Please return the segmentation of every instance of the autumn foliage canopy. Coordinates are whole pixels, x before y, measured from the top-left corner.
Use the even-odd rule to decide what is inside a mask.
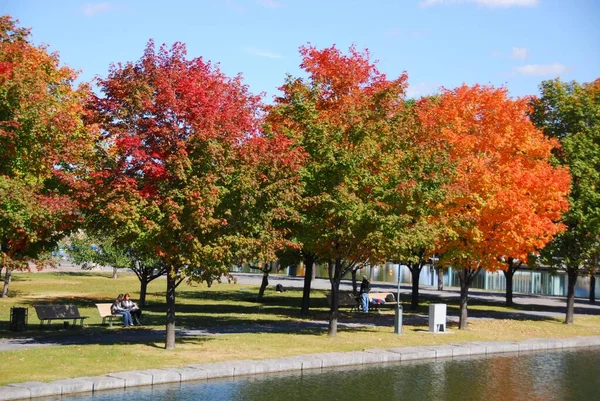
[[[174,347],[174,305],[175,287],[183,279],[212,282],[227,273],[229,264],[242,262],[245,258],[274,260],[276,251],[286,245],[286,229],[280,222],[292,219],[301,152],[289,149],[290,140],[276,135],[266,136],[259,133],[259,98],[250,94],[240,77],[228,78],[215,66],[199,58],[187,60],[185,45],[176,42],[170,49],[164,45],[157,50],[151,41],[139,62],[113,66],[107,78],[97,81],[104,95],[94,98],[90,108],[94,116],[93,123],[98,134],[96,169],[90,176],[89,227],[98,230],[110,231],[115,238],[161,260],[168,270],[168,348]]]
[[[438,98],[423,100],[419,106],[422,121],[430,132],[447,141],[452,159],[456,162],[456,178],[450,187],[452,198],[446,207],[445,218],[452,231],[441,249],[453,260],[453,265],[475,269],[481,266],[492,270],[504,267],[501,257],[514,257],[526,262],[528,254],[538,251],[565,227],[560,223],[561,215],[567,210],[570,179],[568,169],[551,165],[552,150],[559,146],[557,141],[546,137],[528,119],[529,99],[508,99],[506,90],[476,85],[472,87],[465,86],[443,92]]]
[[[174,347],[175,288],[182,280],[214,282],[227,274],[230,265],[249,261],[274,262],[281,250],[301,250],[328,264],[333,297],[329,333],[336,333],[337,294],[342,276],[363,266],[392,260],[421,266],[426,255],[441,254],[446,264],[468,272],[503,269],[508,258],[524,261],[565,229],[560,221],[568,206],[570,175],[568,167],[556,166],[554,155],[562,153],[558,141],[544,136],[530,121],[530,98],[511,99],[506,90],[477,85],[461,87],[416,101],[406,101],[407,73],[392,80],[377,69],[368,52],[351,47],[346,54],[334,46],[320,50],[310,44],[299,49],[305,78],[288,76],[271,106],[264,107],[259,96],[252,95],[240,76],[228,77],[216,65],[199,58],[188,59],[183,43],[157,47],[150,40],[140,60],[112,65],[106,77],[97,79],[98,94],[84,85],[74,88],[75,72],[59,65],[58,56],[29,43],[29,31],[18,27],[9,16],[0,18],[0,242],[3,266],[24,267],[85,219],[85,229],[136,249],[136,255],[159,261],[168,272],[167,297],[167,348]]]
[[[17,27],[14,20],[5,16],[0,18],[0,246],[3,264],[10,268],[27,268],[29,262],[38,262],[44,252],[53,249],[57,240],[77,222],[78,203],[71,195],[79,188],[81,175],[92,144],[82,121],[84,113],[83,103],[89,91],[85,85],[74,88],[75,72],[67,67],[60,67],[57,55],[48,53],[45,47],[36,47],[29,42],[29,30]]]

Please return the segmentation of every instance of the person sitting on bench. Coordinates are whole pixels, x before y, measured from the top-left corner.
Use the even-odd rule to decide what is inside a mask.
[[[379,310],[379,307],[385,304],[385,300],[383,299],[377,298],[373,298],[371,299],[371,303],[374,307],[374,310],[377,311]]]
[[[137,304],[130,299],[130,293],[125,293],[122,300],[121,304],[122,308],[128,311],[131,315],[133,324],[137,325],[141,325],[141,319],[142,311]]]
[[[123,308],[122,305],[123,300],[124,296],[123,294],[119,294],[117,298],[113,303],[111,307],[111,313],[114,314],[119,314],[123,315],[124,328],[133,325],[132,317],[129,311]]]

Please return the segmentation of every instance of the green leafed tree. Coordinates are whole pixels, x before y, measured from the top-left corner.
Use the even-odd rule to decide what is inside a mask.
[[[427,175],[427,169],[417,165],[423,137],[420,131],[414,129],[404,98],[407,77],[405,73],[392,81],[381,73],[370,60],[368,52],[361,52],[352,47],[346,55],[334,47],[319,50],[311,45],[300,48],[302,59],[301,67],[309,74],[307,78],[288,77],[281,88],[282,94],[269,110],[268,122],[271,131],[285,135],[307,154],[300,172],[302,183],[302,199],[299,224],[292,226],[293,238],[302,246],[301,253],[328,265],[332,299],[328,334],[335,337],[337,329],[340,280],[348,273],[366,264],[386,261],[392,243],[401,244],[403,235],[410,235],[409,227],[418,217],[432,192],[427,191],[439,185],[440,177],[436,173]]]
[[[541,82],[540,95],[533,103],[533,111],[531,117],[534,123],[548,135],[558,139],[563,146],[556,154],[559,163],[569,167],[572,176],[571,193],[569,200],[569,211],[562,218],[567,229],[545,248],[544,255],[547,263],[565,270],[568,278],[567,305],[565,323],[573,323],[574,314],[575,286],[578,276],[597,271],[596,259],[600,251],[600,88],[600,78],[590,83],[582,84],[575,82],[565,82],[558,79]]]
[[[124,244],[120,243],[110,236],[91,236],[82,231],[71,234],[67,240],[68,252],[74,263],[81,265],[83,269],[92,269],[98,266],[112,267],[114,271],[121,269],[130,269],[135,273],[140,283],[140,289],[139,302],[140,306],[146,306],[146,301],[147,287],[149,283],[165,274],[166,270],[161,261],[151,256],[146,256],[134,248],[136,244]],[[116,278],[116,273],[113,273],[113,278]]]

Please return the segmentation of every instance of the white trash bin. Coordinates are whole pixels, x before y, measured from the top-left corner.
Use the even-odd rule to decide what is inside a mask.
[[[435,333],[440,332],[446,332],[446,318],[447,304],[429,304],[429,332]]]

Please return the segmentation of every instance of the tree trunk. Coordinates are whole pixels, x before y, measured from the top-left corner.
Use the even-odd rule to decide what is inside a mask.
[[[514,272],[515,272],[509,265],[509,268],[505,271],[503,271],[506,281],[506,299],[505,304],[509,307],[513,306],[513,280]]]
[[[438,281],[438,291],[443,291],[443,268],[440,266],[439,266],[435,268],[437,273]]]
[[[468,270],[463,268],[459,274],[459,279],[461,287],[460,294],[460,306],[459,325],[459,329],[466,329],[468,321],[468,293],[469,287],[467,283],[466,275],[468,275]]]
[[[314,259],[313,255],[304,255],[303,261],[305,266],[304,284],[301,311],[301,315],[307,315],[309,311],[310,307],[310,299],[311,285],[314,267]]]
[[[117,279],[118,277],[118,268],[114,267],[113,266],[113,270],[112,277],[113,279]]]
[[[565,324],[573,324],[574,316],[575,289],[575,285],[577,280],[578,274],[578,267],[567,267],[568,284],[567,299],[567,306]]]
[[[140,307],[144,307],[146,303],[146,298],[147,288],[148,284],[147,277],[144,277],[144,279],[140,281],[140,292],[139,303]]]
[[[513,306],[513,284],[514,280],[513,280],[515,272],[522,266],[523,262],[516,258],[509,257],[507,261],[507,269],[503,271],[506,281],[506,306]]]
[[[258,300],[262,300],[265,290],[269,283],[268,280],[269,273],[270,267],[266,267],[268,266],[266,264],[263,268],[263,275],[261,284],[258,295]]]
[[[339,312],[338,313],[339,301],[339,287],[341,279],[341,275],[342,265],[341,259],[336,259],[334,265],[330,260],[328,269],[331,286],[331,306],[330,313],[329,328],[328,335],[331,337],[335,337],[337,333],[337,324]]]
[[[12,270],[7,267],[6,268],[5,276],[4,280],[4,284],[2,294],[2,298],[4,298],[8,297],[8,293],[9,287],[11,280],[12,274]]]
[[[594,272],[593,271],[590,275],[589,297],[589,302],[591,303],[595,303],[595,294],[596,280],[596,276]]]
[[[412,286],[411,299],[411,304],[410,309],[415,312],[418,308],[419,300],[419,281],[421,270],[420,265],[416,266],[412,264],[409,264],[409,269],[411,272],[411,282]]]
[[[481,270],[483,268],[479,267],[478,269],[474,271],[470,269],[463,268],[459,273],[459,279],[461,287],[460,296],[460,309],[459,326],[460,330],[467,329],[468,323],[468,292],[471,285],[474,279]]]
[[[175,268],[172,266],[170,266],[167,273],[167,284],[166,303],[167,307],[166,322],[166,338],[165,349],[171,350],[175,349],[175,299],[176,285]]]

